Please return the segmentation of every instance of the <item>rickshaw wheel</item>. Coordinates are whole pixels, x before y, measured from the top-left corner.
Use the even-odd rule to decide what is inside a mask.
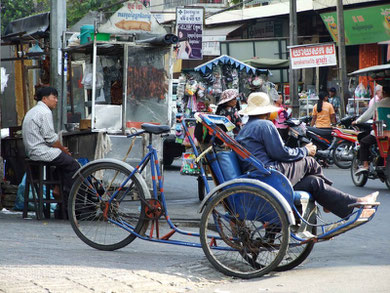
[[[236,186],[224,190],[215,195],[206,206],[201,218],[200,229],[200,239],[204,253],[213,266],[221,272],[227,275],[247,279],[261,276],[273,270],[283,258],[288,246],[290,229],[285,211],[275,198],[261,189],[248,186]]]
[[[294,268],[299,265],[308,257],[311,252],[313,248],[315,243],[311,241],[304,244],[299,244],[301,242],[290,236],[289,246],[285,256],[278,266],[274,271],[286,271]],[[317,208],[314,208],[311,212],[309,218],[306,220],[313,225],[310,225],[307,231],[316,236],[317,230],[316,226],[317,220]]]
[[[359,168],[360,162],[360,161],[358,158],[358,154],[355,154],[355,155],[352,161],[351,169],[351,177],[354,184],[359,187],[363,187],[366,183],[368,179],[368,174],[364,173],[360,175],[356,176],[355,173]]]
[[[390,179],[388,178],[386,178],[385,181],[386,186],[390,191]]]

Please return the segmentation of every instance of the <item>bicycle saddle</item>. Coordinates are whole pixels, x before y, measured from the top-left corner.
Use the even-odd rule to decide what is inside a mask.
[[[141,125],[141,127],[142,129],[149,133],[158,134],[166,133],[170,131],[170,127],[167,125],[157,125],[145,123]]]

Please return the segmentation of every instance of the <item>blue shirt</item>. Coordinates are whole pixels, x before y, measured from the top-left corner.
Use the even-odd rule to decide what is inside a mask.
[[[292,148],[285,146],[277,129],[271,121],[257,118],[251,118],[239,133],[236,139],[243,146],[253,155],[267,167],[271,166],[276,167],[278,162],[290,162],[299,160],[308,155],[308,151],[305,147],[299,148]],[[242,162],[243,169],[248,170],[250,166],[250,163]]]

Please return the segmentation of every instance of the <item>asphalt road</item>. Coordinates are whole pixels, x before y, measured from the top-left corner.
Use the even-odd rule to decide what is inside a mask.
[[[153,243],[137,240],[121,250],[110,252],[98,251],[81,242],[66,221],[53,220],[37,221],[35,219],[23,220],[20,214],[0,213],[0,292],[217,292],[390,292],[390,212],[390,194],[383,183],[370,180],[364,188],[353,187],[348,170],[331,168],[324,170],[338,188],[358,196],[362,196],[375,190],[380,190],[379,200],[381,205],[375,218],[369,223],[326,242],[317,244],[304,264],[290,271],[270,274],[258,279],[244,281],[227,277],[215,270],[208,262],[203,253],[202,249]],[[173,167],[165,171],[165,188],[172,218],[176,218],[181,226],[180,219],[186,217],[199,218],[196,178],[178,175],[180,162],[176,161]],[[196,231],[192,226],[184,229]],[[189,240],[181,235],[180,239]]]

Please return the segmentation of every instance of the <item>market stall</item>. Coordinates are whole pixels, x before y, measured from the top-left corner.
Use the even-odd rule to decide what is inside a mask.
[[[96,21],[93,26],[82,27],[78,38],[73,36],[68,42],[68,46],[63,49],[64,69],[64,102],[62,113],[64,124],[71,123],[76,123],[76,128],[64,136],[64,142],[79,156],[92,160],[102,156],[124,160],[131,164],[141,158],[145,152],[145,138],[137,138],[130,154],[127,154],[130,143],[126,136],[134,128],[139,129],[142,123],[169,124],[171,117],[169,103],[170,91],[169,82],[172,75],[171,69],[172,47],[178,40],[176,36],[168,33],[152,16],[149,9],[140,2],[136,1],[127,1],[106,23],[100,24]],[[95,152],[87,154],[82,144],[83,136],[91,134],[95,136],[95,140],[90,140],[90,144],[94,144]],[[162,147],[162,138],[158,136],[154,140],[161,155]],[[74,142],[70,146],[69,141]]]

